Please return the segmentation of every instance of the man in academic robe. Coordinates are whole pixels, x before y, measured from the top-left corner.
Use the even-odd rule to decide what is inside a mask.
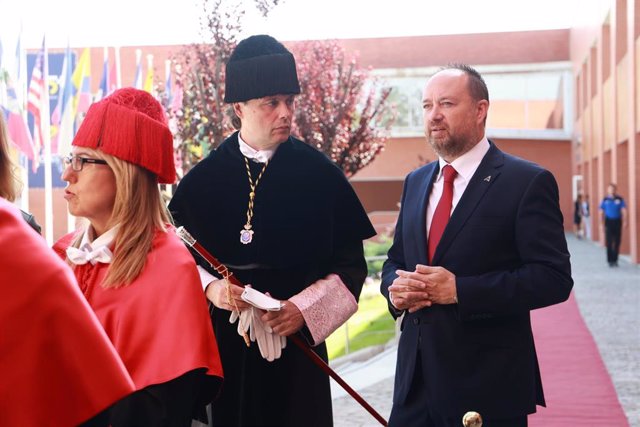
[[[326,362],[327,354],[324,339],[357,310],[357,302],[367,271],[362,242],[376,233],[343,172],[322,153],[290,135],[296,95],[300,92],[293,54],[269,35],[251,36],[238,44],[226,67],[226,100],[233,108],[235,126],[239,129],[189,172],[180,183],[169,206],[177,224],[184,226],[203,246],[223,263],[244,283],[280,301],[281,310],[265,312],[249,305],[241,299],[242,289],[201,270],[206,295],[213,305],[212,315],[225,374],[225,383],[220,398],[213,403],[213,424],[217,426],[332,426],[332,415],[329,379],[298,347],[286,344],[286,337],[297,333],[303,335]],[[247,347],[239,335],[248,330],[257,343]],[[232,311],[241,312],[238,326],[229,323]]]

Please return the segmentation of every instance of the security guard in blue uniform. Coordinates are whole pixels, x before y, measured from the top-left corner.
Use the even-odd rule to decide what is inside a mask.
[[[626,205],[624,199],[620,196],[616,194],[616,184],[612,183],[608,187],[608,195],[602,201],[600,205],[601,219],[605,232],[605,237],[607,252],[607,260],[610,267],[614,267],[618,266],[618,257],[621,240],[621,229],[626,226]]]

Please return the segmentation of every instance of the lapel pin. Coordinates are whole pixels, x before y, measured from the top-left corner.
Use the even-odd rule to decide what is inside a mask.
[[[490,182],[491,178],[491,175],[490,175],[484,178],[485,183],[486,182]]]

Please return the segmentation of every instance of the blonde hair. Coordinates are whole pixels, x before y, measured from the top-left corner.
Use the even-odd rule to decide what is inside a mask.
[[[14,201],[17,193],[17,178],[15,166],[11,160],[9,150],[9,143],[3,114],[0,111],[0,197],[7,199],[9,201]]]
[[[145,265],[147,255],[151,250],[155,233],[159,230],[163,232],[167,231],[166,224],[171,222],[168,211],[162,199],[156,175],[141,167],[95,150],[90,150],[98,157],[106,160],[114,173],[116,181],[116,193],[114,205],[108,228],[119,225],[115,241],[113,258],[102,286],[106,288],[117,288],[131,284],[141,273]],[[78,247],[83,233],[78,234],[71,245]]]

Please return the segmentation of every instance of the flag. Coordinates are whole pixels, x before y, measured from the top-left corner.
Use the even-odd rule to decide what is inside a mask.
[[[24,118],[23,111],[21,106],[13,83],[8,73],[4,72],[4,80],[6,85],[7,103],[4,110],[4,114],[6,119],[8,136],[12,143],[33,162],[34,169],[37,169],[39,153],[36,149],[27,124]]]
[[[149,54],[150,55],[147,55],[148,64],[147,69],[147,74],[145,80],[144,86],[144,90],[151,94],[155,96],[154,89],[153,85],[154,85],[153,59],[153,55]]]
[[[171,64],[171,60],[166,59],[165,62],[165,86],[164,90],[165,98],[165,106],[170,106],[173,100],[172,85]]]
[[[109,94],[113,92],[117,89],[118,89],[117,82],[117,73],[116,62],[114,61],[111,65],[109,73],[108,82],[108,93],[106,94]]]
[[[62,72],[59,78],[59,83],[60,90],[56,106],[51,117],[52,126],[56,129],[52,134],[51,148],[52,152],[64,156],[69,155],[70,147],[74,134],[74,125],[75,113],[73,104],[74,98],[74,87],[72,79],[73,56],[70,48],[67,46],[63,63]]]
[[[137,89],[141,89],[143,88],[142,79],[142,71],[141,56],[142,54],[140,49],[136,49],[136,72],[133,84],[133,87]]]
[[[44,141],[42,117],[43,100],[45,99],[44,93],[46,88],[43,69],[45,49],[43,39],[43,47],[38,53],[33,70],[27,96],[27,111],[33,115],[34,119],[33,144],[37,153],[39,153]],[[34,162],[33,169],[37,169],[36,161]]]
[[[72,54],[68,44],[64,56],[62,70],[58,78],[58,96],[56,104],[52,113],[51,114],[51,121],[52,125],[57,126],[59,125],[62,114],[62,107],[65,102],[64,95],[66,90],[71,90],[73,95],[73,87],[67,84],[70,80],[72,64],[71,58]]]
[[[103,70],[99,88],[97,93],[94,99],[94,102],[98,101],[109,94],[109,89],[110,85],[109,78],[110,78],[109,71],[108,52],[108,48],[104,47],[104,55]]]
[[[173,99],[170,105],[171,105],[171,109],[173,112],[178,111],[182,109],[183,99],[183,91],[182,87],[178,84],[174,93]]]
[[[92,102],[92,97],[90,85],[90,48],[85,48],[82,53],[71,78],[76,91],[75,98],[75,108],[76,114],[88,112],[87,111]]]

